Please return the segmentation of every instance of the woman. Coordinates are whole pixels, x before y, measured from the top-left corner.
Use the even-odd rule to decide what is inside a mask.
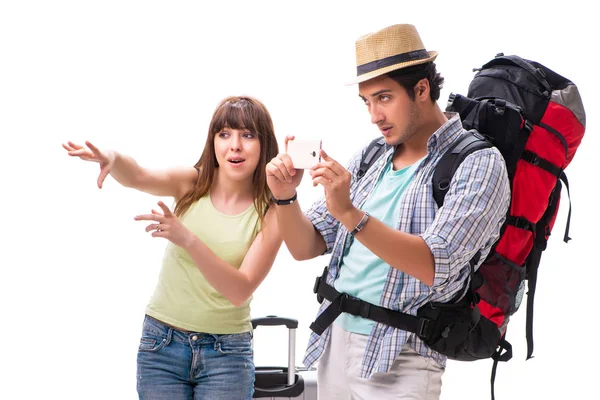
[[[157,287],[146,309],[137,362],[137,388],[140,399],[252,399],[254,372],[249,304],[252,294],[269,272],[282,242],[273,209],[269,209],[270,195],[266,182],[265,168],[268,161],[277,155],[278,149],[271,117],[262,103],[252,97],[229,97],[220,103],[213,115],[203,153],[194,167],[152,171],[141,167],[131,158],[114,151],[101,151],[89,142],[83,147],[70,142],[63,145],[69,155],[100,163],[101,170],[98,182],[99,188],[109,173],[121,184],[158,196],[173,196],[176,205],[173,213],[162,201],[158,203],[162,212],[154,210],[149,214],[138,215],[134,219],[151,222],[145,229],[154,236],[169,239]]]

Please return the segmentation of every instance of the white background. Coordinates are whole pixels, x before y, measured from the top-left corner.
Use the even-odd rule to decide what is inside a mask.
[[[588,115],[587,135],[567,172],[572,186],[573,214],[570,244],[561,242],[568,204],[565,192],[557,224],[541,264],[535,314],[535,358],[525,362],[524,308],[514,317],[508,332],[514,347],[514,360],[499,367],[496,392],[498,399],[552,398],[596,398],[598,356],[597,328],[599,267],[596,235],[599,228],[597,194],[598,102],[598,22],[583,1],[553,2],[500,1],[496,2],[371,1],[334,3],[324,1],[280,2],[37,1],[3,1],[0,6],[0,172],[1,176],[0,259],[0,399],[135,399],[136,355],[144,309],[157,279],[165,242],[145,234],[143,223],[133,222],[133,216],[153,208],[158,198],[122,188],[110,177],[101,191],[96,187],[97,165],[69,158],[60,143],[89,140],[104,148],[114,148],[135,157],[142,166],[193,165],[200,156],[213,107],[225,96],[244,93],[260,98],[271,111],[279,140],[287,134],[320,139],[331,156],[345,163],[360,146],[378,134],[353,86],[343,86],[355,74],[354,41],[362,35],[396,23],[415,23],[427,48],[441,52],[436,63],[446,80],[439,104],[443,109],[450,91],[466,94],[473,67],[479,67],[499,51],[537,60],[577,83]],[[255,293],[252,316],[275,314],[299,319],[297,358],[300,362],[317,305],[312,289],[313,280],[327,262],[327,257],[305,262],[295,262],[283,246],[271,274]],[[488,399],[491,361],[470,363],[449,362],[443,381],[442,399]],[[284,330],[262,328],[256,331],[256,361],[258,365],[286,363],[286,336]],[[305,180],[298,191],[304,209],[323,192]]]

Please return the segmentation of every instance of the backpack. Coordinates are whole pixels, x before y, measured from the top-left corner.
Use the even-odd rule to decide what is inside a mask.
[[[463,317],[473,321],[467,334],[461,326],[460,317],[456,312],[440,317],[439,329],[443,329],[438,340],[426,344],[452,359],[467,360],[491,357],[494,361],[492,372],[492,400],[494,396],[493,386],[498,361],[508,361],[512,356],[512,347],[505,339],[507,325],[510,317],[518,310],[527,285],[527,313],[526,320],[527,360],[533,355],[533,309],[538,270],[541,257],[553,228],[560,202],[562,186],[566,187],[570,199],[569,186],[564,170],[572,160],[585,132],[585,111],[576,85],[539,63],[518,57],[499,54],[480,68],[470,84],[467,96],[451,93],[446,110],[459,113],[464,128],[471,131],[456,142],[441,158],[432,178],[435,202],[441,207],[454,173],[462,161],[473,152],[493,145],[499,149],[505,160],[511,187],[511,202],[506,220],[501,229],[500,236],[487,257],[477,270],[472,270],[476,259],[471,262],[471,298],[467,297],[472,313]],[[384,139],[376,139],[366,148],[358,173],[359,180],[384,149]],[[563,240],[568,243],[571,208],[570,204]],[[419,314],[431,316],[431,310],[419,310]]]

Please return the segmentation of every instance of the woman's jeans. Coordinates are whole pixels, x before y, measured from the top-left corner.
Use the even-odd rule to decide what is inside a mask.
[[[160,400],[164,399],[175,400],[191,399],[196,400],[204,399],[217,400],[252,400],[254,380],[254,372],[253,351],[251,345],[252,332],[219,335],[205,333],[183,332],[172,328],[146,315],[144,320],[142,337],[140,342],[137,360],[137,389],[140,400]]]

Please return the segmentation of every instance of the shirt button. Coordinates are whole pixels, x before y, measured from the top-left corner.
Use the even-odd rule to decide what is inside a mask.
[[[198,337],[197,335],[193,335],[191,339],[194,341],[195,341],[199,338]]]

